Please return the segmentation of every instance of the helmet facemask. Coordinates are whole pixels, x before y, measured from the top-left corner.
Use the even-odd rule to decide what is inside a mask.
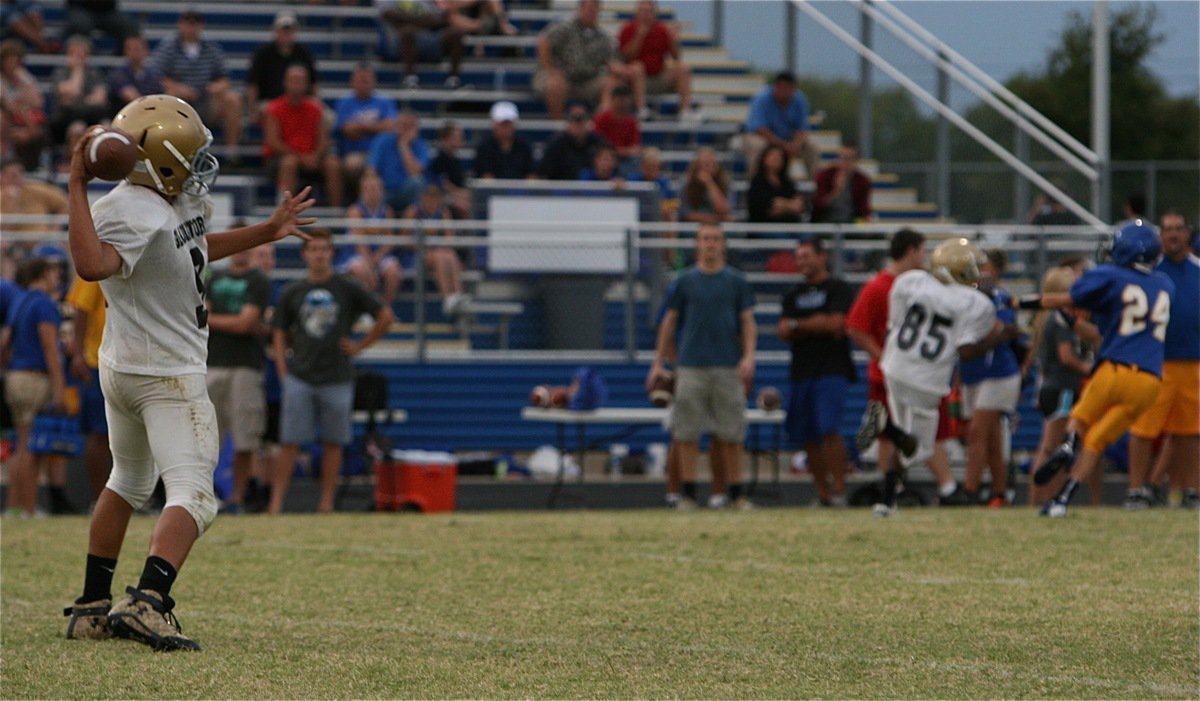
[[[203,196],[209,192],[219,173],[219,160],[208,151],[212,141],[211,131],[205,129],[206,140],[205,145],[196,151],[190,163],[190,174],[182,186],[182,192],[194,196]]]

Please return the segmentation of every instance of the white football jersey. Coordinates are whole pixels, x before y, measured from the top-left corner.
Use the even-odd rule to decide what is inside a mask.
[[[207,260],[207,223],[212,213],[209,198],[180,194],[170,202],[149,188],[123,182],[90,207],[99,239],[113,246],[123,260],[119,272],[100,282],[108,307],[100,355],[101,362],[123,373],[160,376],[206,373],[208,328],[203,275]]]
[[[995,308],[990,300],[978,290],[957,284],[944,284],[925,270],[912,270],[899,275],[890,290],[888,332],[880,368],[886,377],[934,394],[943,395],[948,394],[960,346],[979,342],[990,333],[996,320]]]

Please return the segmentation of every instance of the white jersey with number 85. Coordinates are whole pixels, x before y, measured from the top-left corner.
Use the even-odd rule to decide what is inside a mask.
[[[989,334],[996,322],[996,313],[992,303],[981,291],[959,284],[944,284],[925,270],[912,270],[899,275],[890,290],[888,332],[880,368],[889,381],[900,382],[933,394],[948,395],[959,346],[978,343]]]

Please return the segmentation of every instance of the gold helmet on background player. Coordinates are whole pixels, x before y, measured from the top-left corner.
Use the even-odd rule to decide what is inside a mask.
[[[979,266],[985,259],[981,251],[964,238],[946,240],[934,250],[930,260],[930,272],[942,282],[948,284],[956,283],[973,287],[977,285],[979,277]]]
[[[208,151],[212,138],[211,132],[206,128],[195,109],[186,102],[174,96],[160,94],[140,97],[127,105],[113,118],[112,126],[121,129],[132,136],[138,147],[138,161],[127,179],[132,183],[147,186],[167,196],[173,196],[183,193],[198,196],[208,192],[219,171],[219,162]]]

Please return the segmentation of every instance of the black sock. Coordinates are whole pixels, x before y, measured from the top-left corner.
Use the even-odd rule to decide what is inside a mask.
[[[139,589],[148,589],[159,593],[166,597],[169,593],[177,574],[175,567],[165,560],[156,556],[148,556],[145,566],[137,587]]]
[[[681,491],[683,496],[693,501],[696,501],[696,491],[697,487],[696,482],[693,481],[689,482],[683,482],[681,485]]]
[[[883,489],[882,502],[893,507],[896,503],[897,487],[900,480],[900,469],[893,469],[886,472],[884,476],[884,484]]]
[[[1061,503],[1066,504],[1070,502],[1075,492],[1079,485],[1079,482],[1073,478],[1068,478],[1059,492],[1055,499]]]
[[[86,563],[84,588],[82,596],[77,599],[75,603],[86,603],[102,599],[111,599],[111,587],[114,576],[117,560],[88,554]]]
[[[741,483],[735,483],[728,486],[728,495],[730,502],[735,501],[742,496],[742,487]]]

